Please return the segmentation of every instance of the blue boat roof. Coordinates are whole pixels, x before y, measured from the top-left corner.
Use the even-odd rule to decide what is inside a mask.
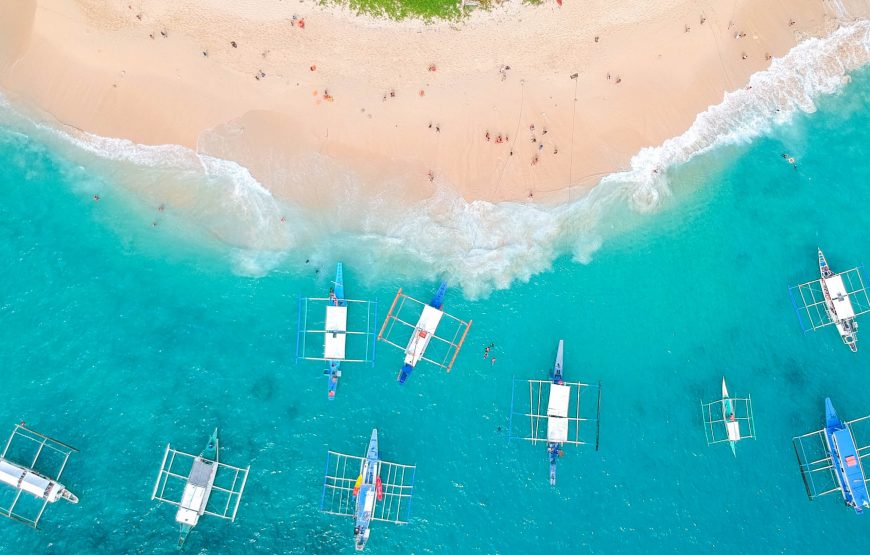
[[[870,500],[861,463],[851,431],[846,427],[833,431],[832,435],[836,441],[841,466],[843,470],[844,487],[848,489],[855,504],[856,511],[866,507],[870,507]]]

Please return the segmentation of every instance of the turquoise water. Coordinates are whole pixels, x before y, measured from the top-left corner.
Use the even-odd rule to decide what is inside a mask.
[[[0,264],[0,357],[3,381],[2,433],[21,420],[78,448],[62,480],[82,501],[50,507],[38,532],[8,521],[0,522],[0,553],[175,553],[174,509],[149,499],[165,445],[198,452],[216,424],[221,427],[223,461],[252,468],[236,523],[204,518],[184,549],[196,553],[351,553],[353,522],[318,512],[326,449],[362,454],[372,427],[379,428],[383,459],[418,465],[412,519],[407,527],[375,522],[367,550],[372,553],[717,552],[784,553],[864,551],[870,525],[834,496],[807,502],[790,439],[822,426],[824,396],[830,396],[846,420],[870,413],[867,331],[859,354],[851,354],[831,329],[802,335],[786,287],[816,277],[815,247],[822,246],[835,270],[869,261],[870,198],[870,71],[861,70],[840,94],[819,99],[817,113],[801,115],[748,144],[724,146],[668,171],[670,194],[652,214],[613,208],[605,217],[620,221],[586,265],[561,255],[548,270],[470,301],[458,286],[448,291],[447,310],[475,321],[452,374],[421,366],[403,388],[394,382],[402,353],[379,343],[377,365],[347,367],[335,402],[328,402],[320,363],[294,363],[297,297],[327,292],[335,257],[292,248],[256,278],[239,272],[238,251],[169,210],[158,211],[159,194],[134,195],[114,182],[129,166],[98,161],[35,135],[0,128]],[[545,448],[506,442],[512,378],[545,378],[559,338],[566,339],[566,379],[602,382],[601,449],[566,447],[556,488],[548,486]],[[752,394],[758,439],[739,443],[735,459],[726,445],[706,446],[698,402],[716,399],[723,373],[734,395]],[[389,258],[371,263],[375,274],[346,263],[345,278],[349,297],[378,299],[383,316],[398,287],[424,300],[435,290],[438,274],[421,280]],[[494,340],[496,365],[482,359],[480,350]],[[780,158],[783,151],[798,157],[797,172]]]

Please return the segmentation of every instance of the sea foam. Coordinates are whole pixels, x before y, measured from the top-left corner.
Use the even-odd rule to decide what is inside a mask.
[[[547,270],[558,256],[567,255],[587,264],[612,231],[615,214],[634,213],[640,218],[659,209],[664,198],[671,194],[667,170],[722,145],[746,142],[789,120],[795,113],[815,111],[815,98],[840,90],[849,80],[848,73],[870,62],[870,21],[857,21],[823,38],[809,38],[751,78],[746,88],[726,93],[722,101],[699,114],[686,132],[655,147],[644,148],[633,157],[628,170],[609,175],[581,198],[554,207],[530,203],[465,201],[443,183],[431,198],[407,207],[388,198],[353,195],[353,200],[315,211],[274,197],[243,166],[177,146],[144,146],[120,139],[107,138],[28,120],[29,130],[48,141],[67,145],[64,154],[80,164],[108,175],[108,181],[128,189],[150,206],[166,203],[173,217],[184,221],[184,231],[195,230],[225,250],[236,272],[259,277],[284,264],[300,264],[307,259],[322,265],[341,259],[376,281],[387,277],[442,278],[461,286],[470,297],[479,296]],[[320,179],[335,179],[350,190],[366,191],[353,175],[322,173]],[[22,122],[10,123],[8,106],[2,122],[20,129]]]

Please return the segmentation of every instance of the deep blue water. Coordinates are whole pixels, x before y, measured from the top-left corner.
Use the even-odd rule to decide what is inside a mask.
[[[260,278],[238,275],[233,248],[189,231],[171,212],[164,213],[113,182],[127,167],[107,172],[105,166],[10,129],[0,129],[0,368],[3,378],[0,429],[5,435],[20,420],[77,448],[62,479],[82,502],[50,506],[38,531],[7,521],[0,522],[0,553],[174,553],[174,509],[149,499],[165,445],[198,452],[214,426],[221,426],[222,461],[252,468],[236,523],[203,519],[184,550],[201,553],[351,553],[352,522],[318,512],[326,449],[363,454],[372,427],[379,428],[384,459],[417,465],[412,521],[405,527],[376,522],[367,550],[373,553],[684,553],[701,552],[794,553],[863,552],[870,533],[868,515],[857,516],[835,495],[808,502],[790,439],[823,425],[823,399],[830,395],[846,420],[870,413],[868,342],[852,355],[830,328],[803,335],[786,288],[816,277],[815,247],[822,246],[835,270],[870,261],[866,230],[870,227],[870,72],[863,70],[842,93],[819,99],[817,113],[800,115],[749,144],[722,147],[667,172],[672,193],[654,214],[631,214],[584,266],[560,256],[549,271],[472,301],[457,287],[448,292],[447,310],[475,321],[452,374],[421,366],[403,388],[394,381],[402,353],[379,343],[376,366],[347,366],[336,400],[328,403],[320,363],[294,361],[297,298],[326,294],[335,261],[291,249],[281,263]],[[565,378],[602,382],[601,448],[566,447],[556,488],[548,485],[545,448],[506,441],[512,378],[546,378],[558,339],[566,340]],[[740,442],[735,459],[726,445],[706,446],[699,403],[715,399],[724,374],[734,395],[752,394],[758,439]],[[347,295],[379,300],[382,317],[398,288],[426,300],[441,275],[422,282],[383,270],[375,278],[346,264]],[[489,341],[496,342],[494,366],[480,356]],[[798,158],[796,171],[780,157],[784,151]]]

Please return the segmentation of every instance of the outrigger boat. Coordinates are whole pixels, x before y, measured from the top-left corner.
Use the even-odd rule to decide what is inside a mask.
[[[379,474],[378,443],[377,430],[373,429],[366,457],[363,461],[361,472],[355,483],[353,493],[356,498],[355,523],[354,533],[355,547],[358,552],[363,550],[370,534],[369,527],[375,504],[375,500],[383,501],[383,493],[382,482]]]
[[[370,535],[370,525],[372,521],[384,521],[407,525],[410,514],[410,501],[413,491],[415,466],[400,465],[379,460],[378,431],[373,429],[365,458],[329,451],[320,509],[327,513],[354,517],[354,544],[357,551],[363,551]],[[357,462],[359,471],[354,480],[352,472]]]
[[[821,277],[820,282],[822,286],[829,318],[833,321],[844,342],[853,352],[857,352],[857,329],[858,325],[854,318],[855,314],[841,277],[832,272],[821,249],[818,248],[818,258]]]
[[[61,499],[74,504],[78,503],[78,498],[59,481],[71,453],[77,450],[56,440],[27,428],[24,422],[14,427],[0,458],[0,482],[16,490],[14,497],[8,506],[0,507],[0,515],[29,525],[36,528],[48,504],[54,503]],[[58,469],[54,472],[47,472],[43,463],[39,464],[41,471],[37,471],[36,467],[41,457],[47,455],[61,458]],[[23,493],[36,499],[38,504],[32,504],[33,511],[26,511],[26,506],[18,507]],[[19,444],[22,440],[27,441],[26,448]],[[26,458],[29,462],[20,460]]]
[[[858,267],[841,273],[833,273],[821,249],[817,249],[820,279],[791,288],[799,290],[802,306],[799,307],[793,294],[792,299],[804,330],[815,329],[833,324],[838,331],[843,341],[853,352],[857,352],[857,335],[858,323],[855,317],[870,311],[870,299],[867,294]],[[800,316],[802,307],[809,317],[809,327],[803,326],[803,320]]]
[[[378,338],[393,346],[404,350],[405,357],[397,378],[398,383],[404,384],[420,361],[425,360],[450,371],[466,337],[472,321],[465,322],[444,312],[443,307],[447,284],[442,282],[432,300],[427,305],[402,293],[400,288],[396,296],[379,333]],[[404,347],[391,339],[396,322],[413,330]],[[410,301],[410,306],[421,305],[422,309],[415,325],[410,324],[405,318],[403,311],[406,301]],[[434,338],[445,351],[441,363],[424,355]],[[445,319],[450,323],[453,330],[452,339],[446,339],[435,334]]]
[[[374,329],[377,319],[377,302],[345,299],[342,262],[338,262],[336,268],[336,276],[327,298],[300,298],[297,343],[297,359],[327,361],[329,367],[322,372],[327,376],[327,395],[329,400],[334,400],[339,379],[342,375],[341,362],[368,362],[374,365],[375,352]],[[348,310],[353,305],[355,313],[361,314],[364,308],[366,313],[366,329],[354,330],[348,328]],[[307,338],[313,334],[323,336],[322,355],[309,353]],[[325,306],[325,317],[322,322],[309,313],[310,305]],[[365,347],[361,347],[358,343],[348,348],[348,339],[361,338]],[[348,350],[356,352],[363,351],[360,356],[348,357]]]
[[[870,508],[870,493],[868,493],[867,479],[863,467],[863,459],[870,454],[870,445],[858,445],[853,430],[856,424],[869,421],[870,415],[844,423],[837,414],[830,399],[826,397],[825,402],[826,419],[824,429],[794,438],[793,442],[808,496],[811,499],[837,491],[841,492],[846,505],[853,508],[859,515],[865,509]],[[820,492],[814,481],[816,473],[831,476],[833,487]],[[823,453],[822,459],[812,452],[807,453],[808,447],[818,449],[818,443],[822,443]],[[805,441],[811,439],[818,440],[817,444],[806,445]]]
[[[736,456],[736,443],[741,440],[755,437],[754,419],[752,413],[751,397],[741,398],[730,397],[724,376],[722,382],[722,399],[709,403],[701,403],[703,417],[708,445],[728,441],[734,456]],[[741,423],[745,429],[741,430]],[[724,428],[724,435],[720,432]]]
[[[581,425],[595,426],[595,450],[599,448],[600,414],[600,384],[570,383],[564,381],[563,375],[564,341],[560,340],[558,346],[554,367],[549,380],[525,380],[529,385],[529,409],[525,412],[514,412],[514,404],[516,400],[516,379],[512,393],[511,415],[509,425],[509,439],[517,438],[530,441],[535,445],[539,441],[545,441],[550,468],[550,484],[555,485],[558,458],[562,456],[564,444],[582,445],[592,443],[581,439]],[[514,435],[513,422],[513,415],[530,418],[530,435]],[[544,413],[543,392],[545,388],[549,390],[546,411]],[[542,433],[540,422],[546,418],[546,432]],[[584,409],[589,406],[581,415],[581,404]],[[585,401],[581,403],[581,392]],[[590,393],[596,396],[591,398]]]
[[[198,523],[201,515],[208,515],[234,521],[245,486],[250,466],[244,469],[219,462],[219,446],[218,431],[216,427],[202,452],[196,456],[172,449],[171,445],[167,445],[160,471],[152,493],[152,498],[177,506],[176,521],[180,526],[178,547],[183,546],[191,531]],[[170,478],[175,479],[174,486],[183,481],[183,490],[179,501],[167,499],[165,495]],[[216,492],[220,493],[226,501],[222,511],[208,510],[209,502],[213,500],[212,494]],[[215,485],[219,470],[225,470],[227,474],[232,473],[232,482],[226,487]],[[178,471],[176,466],[190,464],[186,475]],[[211,503],[220,507],[220,501]]]

